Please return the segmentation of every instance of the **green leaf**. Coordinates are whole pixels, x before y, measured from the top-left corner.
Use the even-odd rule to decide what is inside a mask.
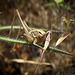
[[[17,40],[5,37],[0,37],[0,41],[1,40],[9,42],[21,44],[25,45],[29,45],[32,46],[33,44],[25,42],[26,41]],[[62,50],[51,47],[48,47],[50,48],[46,49],[54,52],[63,54],[68,55],[72,55],[70,53]],[[34,46],[35,46],[35,45],[34,44]]]
[[[0,30],[6,30],[11,29],[11,26],[2,26],[1,28],[0,26]],[[21,26],[13,26],[13,29],[20,29],[20,27]],[[44,30],[45,32],[49,31],[46,29],[41,29]],[[21,27],[22,30],[24,28],[22,27]],[[35,28],[30,28],[33,29],[37,29]]]
[[[67,5],[63,5],[63,3],[58,4],[63,8],[68,9],[66,10],[71,10]]]
[[[47,3],[46,6],[53,6],[57,5],[53,2],[51,3]]]
[[[61,3],[65,0],[57,0],[58,3]]]
[[[63,4],[63,1],[65,0],[57,0],[57,1],[60,7],[61,6],[63,8],[68,9],[66,10],[71,10],[71,8],[70,8],[66,5]],[[47,3],[46,6],[55,6],[57,4],[54,2],[50,2],[52,3]]]
[[[11,29],[11,26],[2,26],[1,28],[0,26],[0,30],[4,30]],[[13,26],[13,29],[19,29],[20,27],[21,26]],[[22,27],[21,27],[22,30],[24,28]]]

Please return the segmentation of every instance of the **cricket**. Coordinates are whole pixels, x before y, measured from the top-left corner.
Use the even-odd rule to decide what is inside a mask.
[[[27,43],[28,42],[31,43],[36,46],[40,48],[41,49],[42,49],[42,55],[41,53],[40,64],[43,58],[43,56],[46,50],[49,46],[51,38],[51,33],[53,32],[49,31],[46,32],[41,29],[33,29],[33,30],[30,28],[28,26],[25,21],[23,21],[18,10],[16,10],[16,12],[18,16],[21,23],[22,28],[23,26],[24,32],[23,37]],[[37,70],[39,66],[40,65],[38,65],[35,71],[34,75],[35,75]],[[44,47],[42,47],[42,46],[43,46]]]
[[[51,32],[49,31],[46,32],[40,29],[35,29],[31,30],[28,26],[25,21],[23,22],[21,18],[20,14],[18,10],[16,10],[18,16],[20,20],[22,27],[23,25],[24,32],[25,32],[23,36],[26,40],[25,41],[32,43],[36,46],[37,46],[43,50],[44,51],[48,48],[50,40],[50,36]],[[43,44],[44,43],[44,47],[40,46],[41,45]],[[45,41],[45,44],[44,42]],[[37,45],[37,43],[38,43],[38,44]]]

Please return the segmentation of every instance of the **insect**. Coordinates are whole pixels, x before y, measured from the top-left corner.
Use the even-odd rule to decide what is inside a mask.
[[[51,34],[51,31],[48,31],[46,32],[40,29],[34,29],[32,30],[29,28],[25,21],[24,22],[22,20],[20,14],[18,10],[16,10],[17,14],[21,22],[22,27],[23,25],[24,31],[25,32],[23,36],[26,40],[24,40],[31,43],[33,43],[35,46],[37,46],[43,50],[46,50],[48,47],[49,46],[49,42],[50,42],[50,34]],[[41,46],[39,45],[42,45],[44,43],[44,47]],[[44,42],[45,42],[45,43]]]
[[[47,48],[48,48],[51,38],[50,34],[51,36],[51,31],[48,31],[46,32],[40,29],[33,29],[33,30],[29,28],[25,21],[22,21],[22,19],[18,10],[16,10],[18,16],[20,20],[21,24],[23,27],[24,31],[24,35],[23,36],[25,39],[25,41],[29,42],[38,47],[42,49],[43,53],[42,51],[40,62],[42,61],[43,55]],[[44,47],[41,46],[42,44],[43,46]]]

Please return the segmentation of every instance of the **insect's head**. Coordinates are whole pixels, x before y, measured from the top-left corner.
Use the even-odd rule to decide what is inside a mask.
[[[45,32],[41,30],[37,30],[39,29],[35,30],[34,30],[31,32],[34,37],[40,37],[45,34]]]

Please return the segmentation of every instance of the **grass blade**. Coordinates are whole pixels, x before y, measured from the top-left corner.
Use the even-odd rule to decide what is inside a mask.
[[[21,44],[25,45],[29,45],[32,46],[33,44],[25,42],[26,41],[17,40],[5,37],[1,37],[0,35],[0,40],[6,41],[9,42]],[[54,52],[63,54],[68,55],[72,55],[70,53],[62,50],[51,47],[48,47],[50,48],[46,49]]]
[[[11,26],[2,26],[1,28],[0,26],[0,30],[4,30],[11,29]],[[19,26],[13,26],[13,29],[19,29],[21,27]],[[22,28],[23,30],[23,27]]]

